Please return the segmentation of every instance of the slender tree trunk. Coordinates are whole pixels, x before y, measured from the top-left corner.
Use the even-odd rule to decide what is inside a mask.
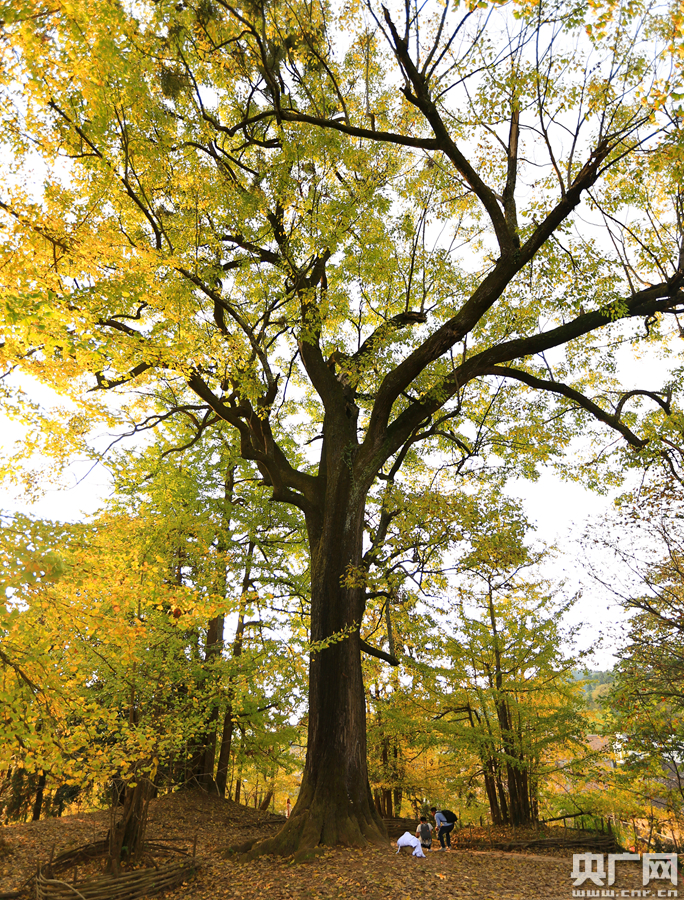
[[[197,765],[194,775],[195,782],[203,789],[208,791],[216,788],[214,776],[217,736],[217,730],[219,711],[218,705],[214,703],[212,707],[206,730],[202,738],[200,751],[197,755]],[[211,666],[214,660],[220,655],[223,644],[224,616],[220,615],[210,620],[207,631],[205,662],[208,668],[207,676],[211,678]]]
[[[475,727],[473,712],[477,722],[477,727],[483,727],[488,737],[489,749],[483,748],[483,766],[485,774],[485,785],[489,801],[493,824],[507,824],[509,820],[509,809],[505,790],[501,777],[500,767],[497,758],[497,742],[489,715],[484,707],[481,715],[469,708],[469,715],[471,727]]]
[[[393,817],[391,787],[382,787],[382,809],[383,817]],[[390,780],[391,776],[389,764],[389,738],[385,735],[382,740],[382,760],[385,780]]]
[[[507,758],[507,779],[511,821],[514,825],[524,825],[533,821],[532,812],[529,801],[527,761],[525,755],[521,737],[516,742],[516,731],[513,724],[509,702],[504,699],[497,704],[497,710],[502,738],[503,748]]]
[[[229,704],[224,715],[221,744],[216,774],[216,784],[219,795],[224,797],[226,793],[227,779],[230,762],[232,739],[234,727],[232,706]]]
[[[403,781],[404,769],[401,751],[398,742],[394,741],[393,752],[394,760],[393,764],[394,782],[393,794],[394,802],[394,812],[395,816],[400,816],[403,796],[401,784]],[[391,644],[390,651],[394,655],[394,648]]]
[[[526,763],[523,750],[522,741],[516,744],[516,735],[512,719],[508,697],[504,684],[504,680],[492,585],[489,581],[488,603],[494,654],[494,671],[495,705],[502,745],[506,758],[506,770],[508,793],[508,817],[512,825],[523,825],[532,821],[528,795]]]
[[[505,787],[502,779],[500,770],[497,765],[495,778],[496,780],[497,793],[499,798],[499,802],[502,814],[502,824],[510,824],[512,820],[511,818],[510,807]]]
[[[485,765],[484,776],[485,788],[490,808],[490,812],[493,824],[498,826],[504,824],[500,806],[498,800],[497,794],[496,781],[493,769],[493,764],[491,760],[486,760]]]
[[[400,816],[403,798],[403,792],[401,787],[395,787],[394,790],[394,812],[396,816]]]
[[[35,799],[32,812],[32,821],[39,821],[43,803],[44,791],[46,783],[46,775],[44,771],[39,776]]]
[[[259,811],[267,811],[273,797],[273,790],[269,788],[266,792],[259,806]]]
[[[193,772],[194,781],[205,790],[218,790],[222,797],[225,792],[225,780],[222,791],[214,779],[219,711],[217,700],[214,697],[205,733],[199,737],[199,747],[194,759]],[[226,535],[230,527],[230,506],[232,502],[235,479],[235,466],[229,466],[224,481],[224,502],[221,525],[223,529],[218,533],[217,548],[218,561],[215,584],[216,595],[225,598],[227,592]],[[205,678],[212,678],[212,664],[219,658],[223,648],[224,634],[224,615],[220,614],[210,620],[208,624],[204,657],[205,669]]]
[[[228,701],[224,716],[221,744],[216,775],[216,786],[220,796],[225,796],[228,773],[229,769],[234,728],[234,711],[233,707],[234,691],[230,683],[227,691]],[[251,572],[255,545],[251,540],[248,546],[247,557],[243,579],[236,631],[232,647],[232,659],[237,660],[242,654],[244,635],[244,614],[248,590],[251,584]]]

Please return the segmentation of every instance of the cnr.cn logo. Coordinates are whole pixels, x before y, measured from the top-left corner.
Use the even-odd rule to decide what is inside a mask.
[[[572,891],[573,897],[639,897],[678,898],[678,892],[676,888],[678,865],[677,854],[655,853],[646,853],[642,855],[636,853],[600,854],[585,853],[573,855],[573,867],[571,875],[575,889],[589,881],[594,887]],[[615,882],[617,862],[635,861],[642,860],[642,883],[645,889],[609,889]],[[645,887],[653,881],[669,881],[675,889],[661,886],[651,889]],[[607,869],[605,862],[607,856]]]

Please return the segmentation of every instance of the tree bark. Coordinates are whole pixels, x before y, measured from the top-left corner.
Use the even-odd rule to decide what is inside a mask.
[[[382,789],[382,812],[384,817],[393,818],[392,798],[391,787],[385,785]],[[386,779],[389,780],[390,773],[389,768],[389,737],[384,736],[382,740],[382,760]]]
[[[488,716],[485,709],[482,716],[468,704],[467,711],[471,728],[486,731],[489,738],[489,749],[482,747],[480,757],[482,763],[485,788],[489,804],[492,821],[493,825],[502,825],[507,823],[507,808],[499,771],[497,760],[492,754],[494,746],[494,738]]]
[[[234,727],[232,706],[229,704],[224,716],[220,749],[216,775],[216,784],[218,792],[221,797],[225,797],[226,792],[232,744],[232,738]]]
[[[39,821],[42,809],[45,785],[46,785],[46,776],[45,772],[42,772],[39,777],[37,786],[35,799],[32,812],[32,821]]]
[[[222,791],[218,783],[218,779],[214,779],[219,711],[218,700],[214,698],[206,731],[200,737],[200,745],[194,761],[193,781],[204,790],[217,790],[222,797],[225,793],[225,779]],[[218,536],[217,547],[218,565],[216,575],[216,594],[225,599],[227,591],[226,535],[230,528],[230,506],[232,502],[235,479],[235,465],[227,468],[224,483],[222,523],[222,529]],[[223,649],[224,637],[224,615],[220,614],[210,620],[208,624],[204,658],[207,676],[211,678],[212,664],[220,655]]]
[[[490,808],[490,812],[493,824],[497,826],[504,824],[498,800],[495,777],[492,770],[493,766],[491,760],[487,760],[485,764],[484,779],[486,792]]]
[[[384,825],[375,807],[369,783],[366,753],[366,702],[361,663],[360,628],[365,606],[365,587],[362,574],[363,519],[366,491],[353,483],[351,461],[353,446],[348,429],[345,435],[332,436],[324,442],[321,469],[326,474],[325,499],[321,504],[322,516],[307,515],[311,565],[311,640],[314,648],[310,655],[308,732],[307,753],[300,792],[291,816],[279,835],[256,846],[250,856],[268,853],[304,855],[319,844],[357,846],[388,843]],[[326,459],[330,445],[336,450],[334,459]]]
[[[269,788],[266,792],[259,806],[259,811],[267,811],[273,797],[273,790]]]
[[[214,701],[206,729],[199,739],[199,746],[193,762],[192,781],[203,790],[210,791],[216,788],[214,777],[219,709]],[[223,644],[224,616],[220,615],[209,621],[208,625],[205,652],[205,663],[208,667],[207,676],[210,676],[212,662],[220,654]]]
[[[529,801],[527,779],[527,763],[521,738],[517,742],[507,691],[505,687],[492,584],[489,579],[488,588],[488,607],[492,636],[494,656],[494,664],[493,681],[490,675],[491,686],[494,690],[494,704],[498,721],[502,747],[506,758],[506,773],[508,802],[506,811],[505,794],[499,778],[497,782],[504,820],[514,825],[524,825],[533,821]]]
[[[401,787],[394,787],[394,812],[397,817],[401,816],[401,811],[403,796],[403,791]]]
[[[233,688],[230,684],[227,691],[228,701],[224,716],[221,744],[216,776],[216,784],[219,795],[225,797],[232,745],[232,738],[234,730]],[[254,542],[250,541],[248,548],[237,622],[235,635],[232,647],[232,657],[235,661],[242,655],[244,636],[244,614],[247,595],[251,582],[252,561],[255,547]]]
[[[149,802],[154,791],[154,785],[146,777],[140,777],[134,785],[127,785],[124,792],[123,807],[121,819],[116,821],[118,803],[112,802],[112,823],[108,834],[109,846],[109,870],[115,874],[119,874],[121,861],[135,862],[140,858],[143,850]]]

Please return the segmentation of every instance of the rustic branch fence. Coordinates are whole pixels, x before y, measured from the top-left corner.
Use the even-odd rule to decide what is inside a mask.
[[[97,875],[78,880],[78,866],[87,864],[99,858],[107,858],[109,851],[109,841],[105,839],[66,851],[50,861],[46,866],[39,866],[35,879],[35,900],[136,900],[174,888],[193,876],[199,865],[195,857],[197,839],[196,835],[191,852],[162,840],[145,842],[145,855],[152,865],[122,873]],[[157,864],[149,854],[153,852],[172,855],[176,858],[162,864]],[[65,872],[70,869],[74,871],[69,881]]]
[[[156,867],[137,870],[116,877],[109,875],[90,878],[73,884],[60,879],[47,877],[39,869],[36,879],[36,900],[134,900],[176,887],[193,875],[197,867],[195,859],[175,861]]]

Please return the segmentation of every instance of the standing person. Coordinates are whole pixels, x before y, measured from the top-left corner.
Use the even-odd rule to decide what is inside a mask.
[[[456,821],[456,817],[454,813],[448,810],[437,811],[437,807],[431,807],[431,813],[435,820],[438,835],[441,847],[439,848],[444,851],[451,848],[451,832]]]
[[[289,797],[288,796],[286,803],[286,817],[289,818],[291,813],[291,801]]]
[[[416,837],[420,838],[422,848],[425,850],[431,850],[432,842],[432,826],[428,822],[426,816],[420,816],[420,822],[416,831]]]

